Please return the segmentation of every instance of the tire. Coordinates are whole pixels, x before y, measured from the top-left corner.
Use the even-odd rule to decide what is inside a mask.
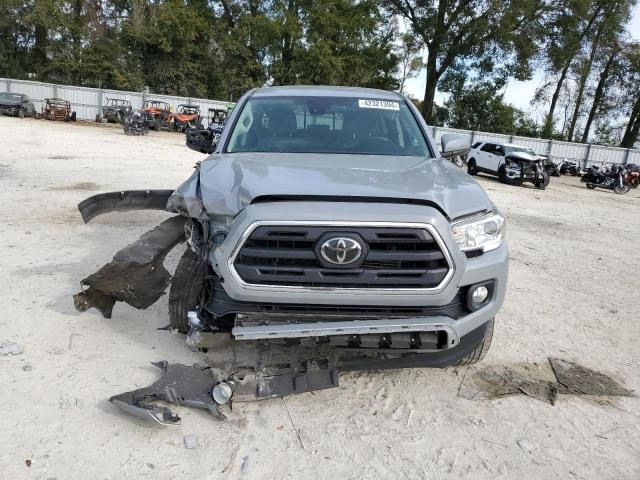
[[[158,120],[157,119],[154,123],[153,129],[156,131],[160,131],[161,129],[161,122]]]
[[[71,121],[75,122],[77,118],[76,113],[74,110],[73,112],[72,112],[70,117]]]
[[[473,158],[471,158],[468,163],[467,168],[468,174],[473,176],[477,175],[478,172],[476,164],[476,160]]]
[[[23,119],[25,116],[24,110],[20,109],[18,112],[18,117],[21,119]]]
[[[482,341],[477,345],[475,349],[459,360],[455,365],[460,366],[471,365],[480,362],[485,357],[489,350],[491,345],[494,327],[494,319],[492,319],[487,322],[487,326]]]
[[[613,189],[614,193],[615,193],[620,195],[625,194],[630,190],[630,187],[627,185],[623,185],[622,187],[616,186],[615,185]]]
[[[500,182],[504,184],[508,183],[508,180],[506,172],[506,168],[503,164],[499,169],[498,172],[498,177]]]
[[[595,189],[596,187],[595,185],[587,183],[586,186],[589,189]]]
[[[207,264],[206,260],[201,258],[188,247],[179,262],[171,282],[168,305],[170,324],[172,328],[184,333],[189,332],[189,325],[187,317],[187,313],[196,309],[204,286],[207,272]]]
[[[536,188],[543,190],[548,186],[550,182],[550,178],[547,172],[543,170],[542,175],[542,180],[535,184]]]

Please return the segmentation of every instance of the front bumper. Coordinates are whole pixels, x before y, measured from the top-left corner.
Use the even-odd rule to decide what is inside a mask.
[[[21,109],[21,107],[16,105],[0,105],[0,115],[11,116],[18,116],[19,113]]]
[[[508,272],[508,253],[506,243],[495,250],[468,259],[451,238],[449,221],[435,208],[419,205],[313,202],[280,202],[250,205],[237,216],[229,233],[221,245],[211,251],[209,260],[227,295],[236,301],[256,303],[359,306],[436,307],[452,303],[463,287],[490,280],[494,282],[492,298],[484,307],[460,317],[437,314],[430,316],[406,316],[402,319],[376,316],[353,319],[362,333],[375,333],[376,322],[381,327],[386,321],[385,332],[426,331],[446,331],[450,346],[456,346],[462,337],[477,329],[494,317],[503,303]],[[262,285],[247,285],[234,273],[232,260],[246,233],[257,222],[279,222],[283,225],[299,221],[342,224],[386,221],[400,225],[427,225],[440,235],[440,239],[450,259],[451,273],[443,284],[434,289],[322,288],[303,288]],[[325,325],[316,323],[294,328],[278,325],[236,326],[233,332],[236,337],[245,339],[302,337],[319,335],[323,329],[329,334],[348,334],[350,315],[324,323],[321,314],[317,319]],[[340,333],[336,321],[344,321],[346,330]]]

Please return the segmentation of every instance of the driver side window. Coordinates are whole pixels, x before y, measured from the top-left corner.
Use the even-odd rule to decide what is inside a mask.
[[[489,153],[493,153],[495,148],[495,145],[490,143],[486,143],[481,149],[481,151]]]

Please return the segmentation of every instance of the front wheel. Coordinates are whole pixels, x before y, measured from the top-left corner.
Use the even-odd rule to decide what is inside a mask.
[[[536,188],[543,190],[549,185],[550,179],[549,174],[545,171],[543,171],[541,175],[542,175],[542,178],[535,184]]]
[[[472,158],[471,158],[468,163],[467,168],[469,176],[470,175],[477,175],[478,171],[477,169],[476,160]]]
[[[595,185],[588,183],[587,182],[586,187],[589,189],[595,189],[596,187]]]
[[[494,319],[490,319],[487,323],[486,329],[482,340],[476,347],[476,348],[459,360],[455,365],[458,366],[471,365],[481,361],[485,357],[489,350],[491,345],[494,327]]]
[[[503,164],[499,169],[498,173],[498,177],[500,182],[506,184],[508,180],[507,177],[506,167]]]
[[[629,185],[617,186],[618,185],[614,186],[613,191],[617,194],[626,194],[630,189]]]
[[[204,286],[207,273],[207,262],[189,248],[188,246],[179,262],[171,282],[168,305],[170,324],[172,328],[184,333],[189,332],[189,324],[187,316],[187,312],[196,310],[199,303]]]

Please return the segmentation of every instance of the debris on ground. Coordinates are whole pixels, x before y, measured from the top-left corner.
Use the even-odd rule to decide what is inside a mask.
[[[16,343],[12,342],[2,342],[0,345],[0,355],[17,355],[21,354],[25,350],[21,346]]]
[[[534,363],[508,367],[494,366],[470,368],[465,376],[459,389],[458,396],[470,400],[484,400],[523,394],[554,405],[558,395],[625,396],[634,396],[632,391],[625,388],[605,374],[584,367],[574,362],[556,358],[550,358],[551,372]],[[544,377],[549,375],[553,376],[553,380]]]
[[[186,449],[193,449],[197,448],[197,438],[195,435],[191,434],[190,435],[186,435],[183,440],[184,441],[184,445]]]
[[[558,393],[558,386],[554,381],[542,378],[543,372],[538,364],[533,363],[510,367],[494,366],[470,369],[467,373],[459,390],[458,396],[470,400],[485,400],[520,394],[524,394],[550,404],[554,406]]]
[[[218,368],[196,364],[189,366],[178,364],[170,364],[164,361],[153,364],[162,370],[163,376],[150,386],[111,397],[110,402],[125,412],[162,425],[179,425],[181,419],[166,407],[152,403],[158,401],[162,401],[177,405],[206,409],[216,418],[221,420],[226,418],[221,409],[225,406],[231,407],[232,401],[251,401],[319,390],[338,386],[338,371],[325,359],[307,361],[293,365],[269,365],[261,368],[251,367],[232,367],[232,371],[224,371]]]
[[[584,367],[573,362],[555,358],[550,358],[549,361],[559,384],[559,393],[564,394],[601,396],[633,396],[633,392],[625,388],[608,376],[601,373]]]
[[[517,441],[518,446],[524,451],[528,453],[532,453],[535,448],[534,444],[527,439],[525,438],[524,438]]]
[[[163,265],[166,255],[178,244],[185,240],[184,231],[185,217],[174,216],[140,237],[137,241],[124,248],[115,254],[112,261],[81,281],[81,285],[88,288],[73,296],[76,310],[83,312],[91,308],[97,308],[105,318],[111,318],[113,307],[116,301],[121,301],[139,309],[146,309],[160,298],[169,284],[171,276]]]

